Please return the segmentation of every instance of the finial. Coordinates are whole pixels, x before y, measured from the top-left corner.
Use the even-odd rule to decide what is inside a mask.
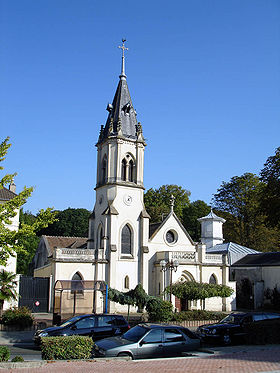
[[[129,49],[127,48],[126,48],[124,44],[126,41],[127,40],[123,38],[122,41],[122,46],[118,46],[118,48],[122,49],[122,68],[120,78],[122,78],[126,79],[125,70],[125,60],[124,51]]]
[[[173,212],[174,208],[175,198],[172,194],[170,200],[171,212]]]

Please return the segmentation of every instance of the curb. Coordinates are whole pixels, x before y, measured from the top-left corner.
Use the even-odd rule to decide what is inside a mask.
[[[25,362],[1,362],[0,365],[0,370],[3,369],[7,369],[24,368],[35,368],[44,366],[46,363],[46,361],[27,361]]]

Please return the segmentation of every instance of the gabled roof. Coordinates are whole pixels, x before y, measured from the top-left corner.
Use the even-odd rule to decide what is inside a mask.
[[[268,266],[280,266],[280,252],[268,252],[264,253],[252,254],[247,255],[235,263],[234,262],[234,267],[240,267],[261,266],[259,267]]]
[[[227,254],[228,256],[230,266],[231,265],[246,255],[251,254],[259,253],[259,252],[253,249],[251,249],[233,242],[229,242],[229,243],[218,244],[213,247],[206,249],[206,252],[210,254]]]
[[[53,236],[49,236],[43,235],[42,237],[46,244],[49,254],[50,255],[54,254],[53,253],[55,248],[59,248],[80,249],[85,249],[87,245],[87,242],[88,238],[78,237],[73,237]]]
[[[12,199],[17,196],[17,194],[4,187],[1,189],[0,190],[0,200],[3,201],[8,201]]]
[[[194,243],[191,237],[184,227],[179,219],[174,212],[175,211],[171,211],[161,223],[156,223],[150,224],[149,229],[149,239],[152,239],[167,221],[170,217],[171,216],[173,216],[177,222],[180,227],[183,231],[190,241],[193,246],[194,244]]]

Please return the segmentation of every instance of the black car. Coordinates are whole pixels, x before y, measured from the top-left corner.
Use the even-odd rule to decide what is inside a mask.
[[[46,328],[47,329],[36,331],[33,339],[35,344],[39,345],[41,342],[41,337],[56,336],[68,336],[72,335],[91,336],[94,341],[100,339],[112,336],[120,335],[127,331],[130,327],[127,322],[122,315],[96,314],[88,314],[86,315],[76,316],[68,320],[59,326]]]
[[[264,320],[278,319],[280,318],[280,314],[267,312],[234,312],[227,316],[216,324],[210,324],[199,326],[196,332],[202,341],[209,342],[213,342],[222,343],[228,345],[235,341],[236,342],[243,342],[244,337],[246,334],[246,326],[251,323]]]
[[[95,357],[116,357],[125,356],[132,359],[147,358],[154,358],[174,356],[179,356],[188,351],[196,349],[200,347],[200,339],[188,329],[180,326],[174,325],[158,324],[142,323],[132,328],[121,336],[108,338],[98,341],[95,343],[93,352]]]

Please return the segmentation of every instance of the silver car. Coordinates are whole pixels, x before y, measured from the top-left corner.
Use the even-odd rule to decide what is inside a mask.
[[[188,351],[196,349],[200,347],[200,341],[198,337],[188,329],[180,326],[163,324],[156,324],[144,323],[136,326],[129,330],[121,336],[107,338],[96,342],[94,346],[94,357],[116,357],[125,356],[134,359],[153,358],[175,356],[179,356]]]

